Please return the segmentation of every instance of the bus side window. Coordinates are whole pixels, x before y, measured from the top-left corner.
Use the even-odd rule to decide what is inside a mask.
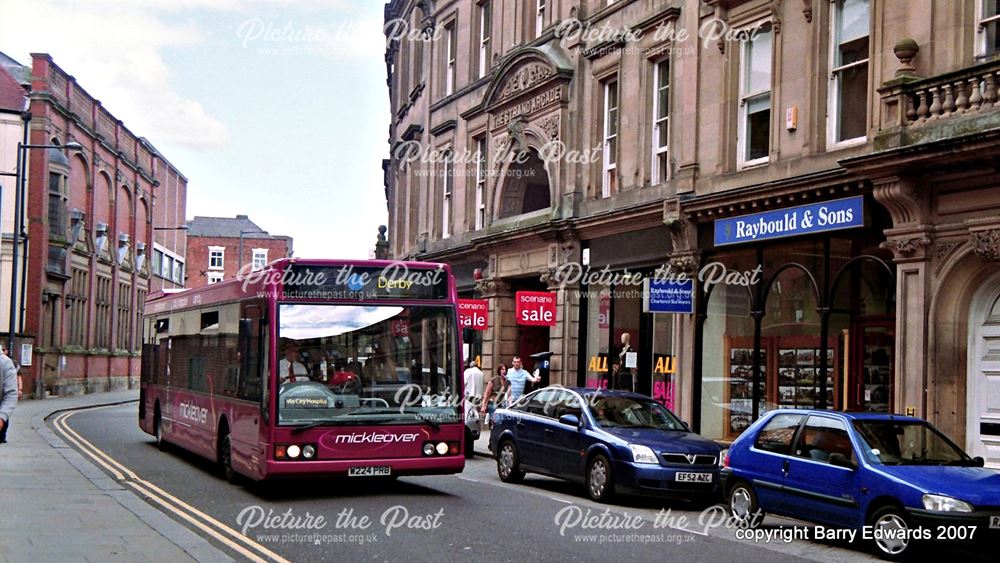
[[[242,399],[260,401],[262,394],[262,386],[260,352],[260,327],[259,308],[254,306],[245,308],[244,314],[239,323],[239,334],[240,368],[238,391],[238,396]]]

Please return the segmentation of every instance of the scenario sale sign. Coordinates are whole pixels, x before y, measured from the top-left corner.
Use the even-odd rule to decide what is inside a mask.
[[[518,291],[515,295],[517,324],[527,326],[556,326],[556,294],[551,292]]]
[[[488,301],[484,300],[462,299],[458,299],[458,309],[459,323],[462,328],[467,328],[475,330],[485,331],[488,326]]]

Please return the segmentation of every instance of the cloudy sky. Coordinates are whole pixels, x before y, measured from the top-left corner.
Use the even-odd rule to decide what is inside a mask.
[[[382,0],[0,0],[0,51],[30,66],[30,52],[46,52],[136,134],[147,138],[189,178],[187,215],[233,216],[244,213],[270,233],[293,236],[297,257],[366,257],[374,245],[378,225],[387,222],[380,160],[387,155],[388,101],[385,79]]]

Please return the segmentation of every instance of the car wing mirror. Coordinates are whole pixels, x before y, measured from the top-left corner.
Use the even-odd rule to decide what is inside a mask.
[[[977,456],[972,459],[972,461],[975,467],[985,467],[985,462],[984,458],[980,456]]]
[[[685,421],[681,421],[681,423],[684,429],[690,432],[691,430],[690,425]]]
[[[562,424],[578,428],[582,425],[578,416],[573,414],[565,414],[559,417],[559,422]]]
[[[857,464],[842,453],[832,453],[829,458],[830,463],[835,466],[847,468],[853,470],[857,468]]]

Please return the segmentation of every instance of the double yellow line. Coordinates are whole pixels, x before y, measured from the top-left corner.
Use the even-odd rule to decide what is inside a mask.
[[[131,488],[175,515],[182,520],[220,542],[249,560],[260,563],[271,561],[278,563],[291,563],[284,558],[232,528],[191,506],[153,484],[140,478],[137,474],[95,446],[69,427],[67,420],[81,411],[69,411],[57,415],[53,422],[55,429],[67,443],[72,444],[95,463],[106,470],[118,481]],[[116,407],[121,405],[109,405],[88,410]]]

